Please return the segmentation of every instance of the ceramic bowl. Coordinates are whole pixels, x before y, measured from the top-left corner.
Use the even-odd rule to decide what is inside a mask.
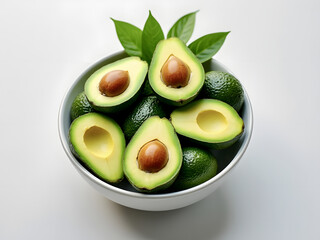
[[[218,174],[211,179],[197,186],[183,191],[152,194],[139,193],[125,180],[118,185],[112,185],[103,181],[91,173],[72,153],[69,146],[68,135],[69,127],[71,123],[70,116],[70,111],[72,103],[77,94],[83,91],[84,84],[87,78],[96,70],[102,66],[127,56],[124,52],[118,52],[95,63],[83,72],[67,91],[63,99],[59,110],[58,125],[59,133],[61,142],[67,156],[75,168],[84,179],[94,188],[104,196],[117,203],[131,208],[152,211],[160,211],[176,209],[190,205],[206,197],[214,192],[217,188],[229,174],[232,169],[237,165],[245,152],[248,146],[251,137],[253,126],[253,116],[251,104],[248,96],[245,90],[243,107],[240,113],[245,125],[244,133],[240,139],[232,146],[225,150],[213,151],[218,163]],[[206,71],[217,70],[232,73],[217,60],[213,59],[203,65]]]

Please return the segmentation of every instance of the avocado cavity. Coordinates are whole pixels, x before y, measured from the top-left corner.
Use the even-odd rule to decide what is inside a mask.
[[[101,158],[107,158],[112,151],[113,151],[114,145],[111,137],[109,132],[106,130],[100,127],[96,126],[92,126],[87,130],[85,132],[83,138],[85,144],[88,150],[89,151],[94,155]]]
[[[113,182],[111,183],[119,182],[123,177],[123,170],[122,163],[125,147],[125,141],[123,132],[117,123],[112,119],[99,113],[87,113],[75,119],[70,126],[69,135],[73,153],[93,172],[99,177],[107,182]]]
[[[228,123],[225,116],[221,113],[217,111],[213,110],[206,110],[199,113],[197,117],[197,123],[198,125],[203,131],[208,132],[213,134],[216,133],[221,132],[227,128],[228,124]]]

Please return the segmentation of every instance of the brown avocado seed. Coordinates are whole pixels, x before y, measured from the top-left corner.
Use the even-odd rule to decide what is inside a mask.
[[[181,60],[173,55],[170,55],[170,56],[164,64],[161,70],[161,77],[166,86],[170,87],[175,88],[185,87],[188,83],[190,78],[190,70],[188,66]]]
[[[104,95],[110,97],[118,96],[119,95],[125,91],[129,85],[129,76],[128,71],[118,70],[113,70],[104,75],[100,81],[99,85],[99,89],[102,95]]]
[[[153,140],[143,145],[138,154],[137,161],[138,159],[138,164],[140,169],[146,172],[154,173],[159,171],[163,168],[164,168],[168,161],[168,152],[166,147],[163,143],[158,140]]]

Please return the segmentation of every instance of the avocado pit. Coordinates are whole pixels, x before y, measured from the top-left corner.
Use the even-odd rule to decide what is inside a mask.
[[[109,96],[107,97],[112,97],[117,96],[124,92],[128,87],[130,81],[128,71],[118,70],[113,70],[104,75],[100,81],[99,85],[99,89],[102,95]]]
[[[176,88],[184,87],[187,86],[190,78],[190,70],[188,66],[182,60],[177,57],[173,55],[170,55],[169,57],[162,67],[161,72],[161,78],[165,85],[169,87]]]
[[[154,173],[159,171],[165,167],[168,161],[168,152],[167,148],[163,143],[158,140],[153,140],[143,145],[141,149],[140,149],[137,157],[138,163],[140,169],[146,172]]]

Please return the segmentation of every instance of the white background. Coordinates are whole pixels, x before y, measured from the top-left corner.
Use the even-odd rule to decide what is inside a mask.
[[[320,73],[320,1],[315,0],[295,1],[283,0],[253,1],[245,0],[189,1],[101,1],[6,1],[2,0],[0,8],[0,141],[1,156],[0,179],[0,239],[202,239],[320,239],[320,159],[318,154],[320,145]],[[122,50],[110,17],[132,23],[142,28],[147,17],[149,8],[166,33],[178,18],[185,14],[199,9],[195,30],[191,41],[207,33],[223,31],[231,31],[224,45],[215,57],[233,71],[244,85],[252,101],[254,113],[254,132],[247,152],[231,175],[214,194],[189,207],[173,211],[156,213],[129,209],[118,205],[103,197],[88,185],[75,170],[64,153],[58,137],[57,116],[60,103],[67,89],[83,70],[96,61],[116,51]]]

